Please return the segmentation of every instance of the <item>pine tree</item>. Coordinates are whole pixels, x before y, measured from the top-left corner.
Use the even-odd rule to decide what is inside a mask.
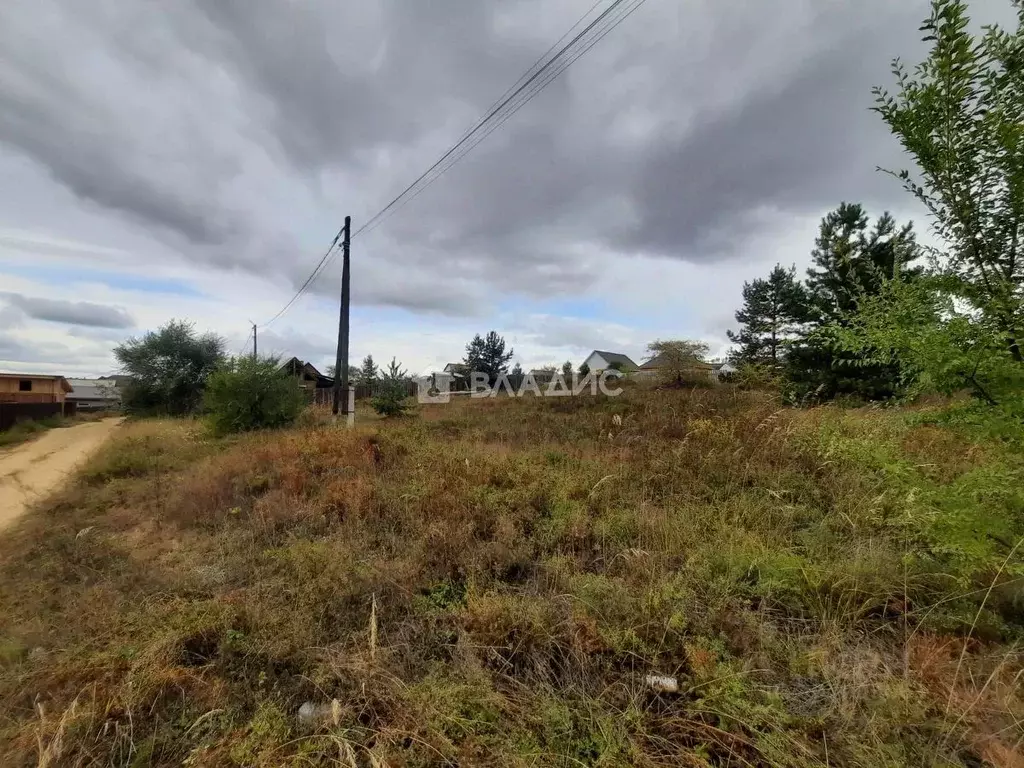
[[[382,377],[390,382],[405,382],[408,378],[408,372],[402,368],[402,365],[393,357],[386,370],[382,372]]]
[[[812,252],[813,265],[808,271],[807,287],[810,293],[813,319],[819,322],[842,321],[856,312],[860,295],[876,295],[884,280],[899,277],[906,280],[918,276],[922,269],[911,264],[921,255],[910,222],[898,229],[894,218],[886,211],[869,231],[869,217],[861,205],[845,203],[822,219],[815,248]]]
[[[507,372],[507,365],[513,356],[514,350],[510,348],[505,352],[506,344],[504,338],[492,330],[484,338],[477,334],[466,348],[465,364],[470,372],[477,372],[486,373],[489,378],[489,384],[493,386],[501,375]]]
[[[836,329],[845,328],[852,322],[864,298],[876,296],[886,280],[910,281],[920,276],[922,269],[913,264],[921,255],[911,223],[899,228],[891,215],[885,213],[871,226],[869,217],[861,205],[844,203],[822,219],[807,279],[809,320],[799,340],[792,345],[787,363],[788,375],[799,397],[830,398],[843,393],[871,399],[887,398],[897,393],[901,386],[901,370],[898,362],[883,364],[868,361],[887,358],[870,349],[860,353],[836,350],[832,340]]]
[[[735,313],[735,318],[741,325],[739,332],[728,331],[729,340],[740,346],[733,357],[742,362],[778,366],[783,360],[786,348],[798,331],[802,320],[807,314],[807,293],[795,276],[795,266],[788,270],[777,264],[766,279],[759,279],[743,284],[744,307]]]
[[[371,355],[367,355],[363,360],[360,367],[356,373],[356,378],[359,384],[364,385],[371,385],[379,378],[379,370]]]

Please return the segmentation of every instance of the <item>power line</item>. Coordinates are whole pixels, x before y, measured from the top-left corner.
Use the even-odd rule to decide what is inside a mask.
[[[481,125],[487,119],[486,115],[491,114],[502,105],[525,79],[534,75],[536,70],[541,66],[555,48],[579,26],[587,16],[591,14],[604,0],[597,0],[579,20],[557,41],[511,86],[492,104],[485,113],[485,117],[478,118],[477,122],[466,131],[456,143],[456,147],[467,140]],[[293,305],[316,279],[332,258],[332,252],[338,243],[344,227],[342,227],[335,236],[332,243],[303,284],[296,293],[282,309],[263,325],[267,327],[281,316]],[[366,223],[354,234],[359,234],[367,228]],[[372,218],[379,218],[380,212]],[[384,210],[395,202],[394,200]]]
[[[483,134],[476,137],[472,143],[465,147],[430,179],[412,194],[401,201],[393,210],[392,214],[399,210],[424,191],[428,186],[436,181],[467,154],[507,121],[523,106],[537,95],[572,64],[643,4],[647,0],[633,0],[633,5],[629,7],[614,20],[604,26],[601,32],[589,40],[584,47],[577,51],[557,69],[549,72],[542,80],[495,123],[489,126]],[[353,235],[372,230],[384,222],[382,217],[372,224],[368,222]]]
[[[466,135],[450,148],[431,166],[411,184],[376,214],[369,219],[353,234],[353,238],[371,227],[432,172],[440,166],[467,141],[539,78],[572,47],[598,24],[621,5],[626,0],[614,0],[612,4],[531,75],[508,96],[486,114]],[[538,90],[520,102],[511,110],[510,114],[514,113],[540,91]],[[434,181],[436,177],[427,182],[427,186]],[[579,25],[579,20],[572,28]]]
[[[343,226],[336,234],[330,246],[324,253],[317,265],[303,284],[291,299],[269,320],[261,325],[266,328],[283,315],[300,297],[311,284],[318,274],[324,267],[328,261],[331,253],[337,245],[344,228]]]
[[[622,9],[625,0],[616,0],[552,56],[551,52],[577,28],[603,0],[598,1],[497,100],[476,123],[431,166],[379,211],[367,220],[351,237],[376,228],[384,219],[398,210],[425,190],[495,130],[503,124],[570,66],[643,4],[646,0],[633,0]],[[338,232],[316,266],[296,293],[263,327],[267,327],[281,317],[302,295],[331,261],[344,227]],[[491,125],[479,136],[480,130],[510,106],[495,124]],[[583,39],[595,29],[599,30],[588,39]],[[572,50],[581,40],[585,41],[576,50]],[[472,144],[465,146],[472,139]]]
[[[253,334],[253,330],[251,328],[245,340],[243,343],[235,357],[241,356],[246,348],[248,347],[249,342],[252,338]]]

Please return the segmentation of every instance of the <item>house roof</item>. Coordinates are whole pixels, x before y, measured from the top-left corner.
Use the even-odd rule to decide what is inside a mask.
[[[648,370],[660,368],[669,364],[665,359],[664,352],[653,357],[641,365],[641,370]],[[690,362],[691,367],[702,369],[711,369],[715,366],[711,364],[703,361],[694,360]]]
[[[594,350],[591,355],[596,354],[600,355],[608,364],[618,362],[625,368],[637,370],[637,364],[625,354],[599,350]]]
[[[323,388],[333,385],[334,379],[323,374],[313,365],[296,357],[292,357],[279,365],[278,370],[285,371],[294,376],[298,376],[300,371],[305,375],[316,382],[316,388]]]
[[[83,400],[87,399],[104,400],[120,400],[120,394],[113,380],[80,379],[68,379],[73,389],[70,394],[76,399]]]
[[[319,377],[323,375],[319,371],[315,366],[296,357],[292,357],[279,365],[279,370],[287,370],[294,375],[297,371],[301,370],[315,376]]]
[[[452,375],[456,377],[464,377],[468,372],[468,367],[466,364],[457,362],[450,362],[445,365],[443,369],[444,373]]]
[[[5,372],[0,372],[0,378],[15,379],[60,380],[63,392],[70,392],[72,388],[71,385],[65,377],[61,375],[27,373]]]

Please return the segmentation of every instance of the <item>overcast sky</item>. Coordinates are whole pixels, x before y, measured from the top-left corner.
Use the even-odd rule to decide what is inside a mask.
[[[264,323],[288,300],[317,262],[347,213],[357,228],[413,180],[593,4],[591,0],[178,0],[174,3],[58,0],[3,0],[0,17],[0,369],[93,375],[114,372],[113,343],[179,317],[225,336],[233,352],[243,345],[251,322]],[[820,216],[845,199],[926,223],[898,183],[874,169],[907,163],[871,107],[871,86],[891,84],[891,58],[920,59],[919,22],[928,13],[926,0],[650,0],[433,186],[353,245],[352,357],[397,358],[415,373],[460,358],[472,333],[499,330],[525,366],[581,360],[594,347],[638,357],[654,338],[702,338],[722,352],[744,281],[763,275],[777,262],[806,266]],[[261,348],[326,365],[333,357],[340,259],[304,298],[260,336]],[[979,23],[1011,17],[1008,0],[977,0],[972,7]]]

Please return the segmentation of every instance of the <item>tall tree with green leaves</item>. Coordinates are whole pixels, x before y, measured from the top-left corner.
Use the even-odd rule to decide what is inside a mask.
[[[875,89],[877,111],[916,162],[916,170],[889,171],[929,210],[934,231],[949,244],[949,252],[935,258],[943,292],[974,309],[1001,333],[1006,354],[1016,364],[1024,363],[1021,336],[1024,331],[1024,253],[1020,253],[1024,212],[1024,3],[1016,0],[1017,28],[1008,31],[996,25],[985,27],[980,38],[971,32],[965,0],[933,0],[930,14],[921,28],[932,47],[926,60],[911,70],[898,59],[892,64],[897,83],[894,94],[881,87]]]
[[[766,364],[776,368],[782,361],[787,347],[796,335],[807,312],[807,294],[795,275],[795,267],[788,270],[777,264],[767,278],[760,278],[744,284],[743,291],[744,306],[734,314],[741,326],[738,332],[728,331],[728,338],[738,346],[734,356],[739,362],[754,364]]]
[[[131,377],[131,383],[126,387],[122,397],[123,406],[130,412],[184,415],[196,411],[200,406],[208,377],[225,362],[224,341],[213,333],[197,334],[192,323],[181,320],[172,320],[156,331],[149,331],[141,337],[132,337],[114,348],[114,354],[121,367],[121,371]]]
[[[490,384],[494,385],[500,376],[508,370],[507,364],[513,356],[514,350],[510,347],[506,353],[506,344],[505,339],[492,330],[484,338],[477,334],[467,346],[464,362],[470,372],[482,372],[488,375]]]
[[[372,356],[368,354],[363,360],[360,367],[356,373],[356,381],[362,385],[371,385],[379,379],[380,372]]]
[[[708,384],[711,380],[706,357],[709,351],[709,346],[701,341],[683,339],[679,340],[657,340],[648,344],[647,351],[652,360],[657,359],[656,377],[663,386],[681,387],[696,384]]]

